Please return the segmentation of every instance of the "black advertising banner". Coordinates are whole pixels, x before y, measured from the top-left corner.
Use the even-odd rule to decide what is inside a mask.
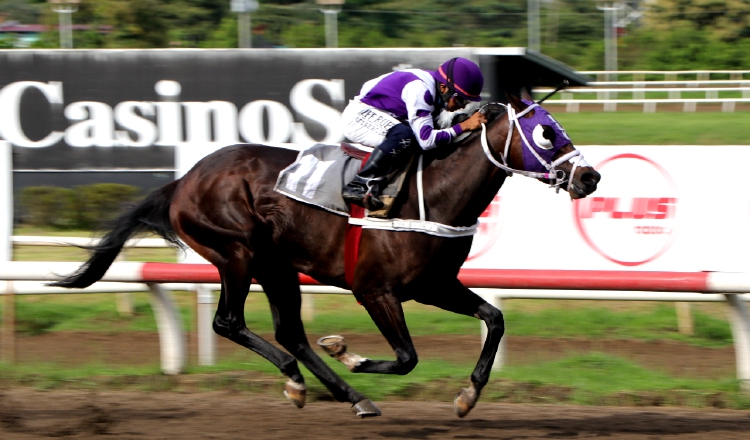
[[[175,145],[189,148],[216,147],[243,142],[272,144],[326,142],[334,143],[343,140],[338,125],[341,111],[365,81],[398,68],[410,67],[432,69],[453,56],[473,58],[471,48],[449,49],[248,49],[90,50],[0,50],[0,138],[13,144],[14,170],[22,172],[76,170],[98,171],[133,170],[171,171],[175,166]]]

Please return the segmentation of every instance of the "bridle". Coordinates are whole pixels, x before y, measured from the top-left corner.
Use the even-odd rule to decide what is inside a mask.
[[[536,102],[518,113],[510,104],[494,103],[487,103],[478,111],[485,112],[486,107],[491,104],[504,106],[508,115],[509,125],[504,151],[500,156],[502,163],[495,159],[489,146],[486,130],[486,125],[482,123],[481,143],[485,154],[491,163],[503,170],[510,176],[514,173],[537,179],[546,179],[550,181],[550,187],[555,188],[558,193],[561,185],[568,182],[568,192],[572,194],[572,186],[564,171],[556,168],[561,164],[570,161],[573,165],[570,176],[574,176],[577,168],[583,157],[579,151],[575,149],[554,161],[548,162],[543,159],[531,145],[520,126],[519,118],[540,105]],[[508,155],[514,128],[517,124],[520,137],[524,144],[548,172],[536,172],[514,169],[508,166]]]

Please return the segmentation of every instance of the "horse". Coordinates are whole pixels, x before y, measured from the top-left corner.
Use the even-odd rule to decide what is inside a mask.
[[[295,161],[297,151],[254,144],[240,144],[225,147],[201,159],[186,175],[158,189],[116,219],[99,244],[90,248],[90,258],[75,272],[52,284],[70,288],[84,288],[102,278],[128,239],[150,230],[174,246],[185,244],[219,269],[222,290],[212,326],[215,332],[268,359],[288,378],[283,392],[299,409],[305,405],[306,385],[296,361],[300,361],[340,402],[349,402],[354,413],[362,418],[382,414],[374,403],[351,387],[316,354],[307,338],[300,315],[301,303],[299,272],[308,275],[322,284],[351,289],[394,351],[396,360],[374,360],[350,353],[343,338],[335,335],[318,341],[327,353],[344,363],[352,373],[408,374],[419,363],[405,318],[401,303],[411,300],[480,319],[487,325],[487,336],[467,388],[461,388],[454,401],[455,414],[463,418],[474,407],[488,378],[505,327],[502,313],[460,282],[457,275],[471,248],[472,236],[442,237],[417,231],[405,232],[363,228],[351,286],[345,277],[345,236],[349,219],[274,192],[279,173]],[[453,227],[472,227],[496,195],[507,177],[513,173],[523,174],[567,191],[572,199],[583,198],[595,191],[601,175],[583,159],[553,117],[524,135],[524,121],[547,112],[524,91],[521,97],[508,96],[508,103],[482,109],[494,114],[483,129],[452,145],[423,152],[423,169],[417,174],[413,160],[407,178],[391,210],[392,218],[419,219],[421,208],[433,221]],[[269,301],[277,341],[288,353],[258,336],[246,327],[243,309],[253,279],[261,285]],[[534,153],[540,163],[529,164],[530,137],[544,149]],[[543,163],[542,172],[529,171]]]

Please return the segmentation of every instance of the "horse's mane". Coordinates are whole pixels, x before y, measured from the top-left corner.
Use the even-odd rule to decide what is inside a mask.
[[[474,109],[471,113],[458,113],[454,114],[449,126],[457,124],[467,119],[477,111],[483,111],[487,118],[487,126],[488,128],[502,117],[507,111],[505,105],[495,102],[491,102],[485,104],[479,108]],[[448,146],[442,147],[434,150],[434,158],[441,160],[446,158],[462,145],[480,135],[480,131],[477,130],[459,141],[453,143]]]

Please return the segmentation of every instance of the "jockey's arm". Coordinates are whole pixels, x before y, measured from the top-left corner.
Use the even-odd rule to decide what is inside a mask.
[[[409,84],[405,87],[401,96],[407,109],[407,121],[413,132],[420,146],[424,150],[428,150],[439,146],[448,144],[463,131],[459,123],[444,129],[439,129],[434,126],[433,115],[435,99],[432,95],[432,91],[427,88],[423,83],[416,81]]]

